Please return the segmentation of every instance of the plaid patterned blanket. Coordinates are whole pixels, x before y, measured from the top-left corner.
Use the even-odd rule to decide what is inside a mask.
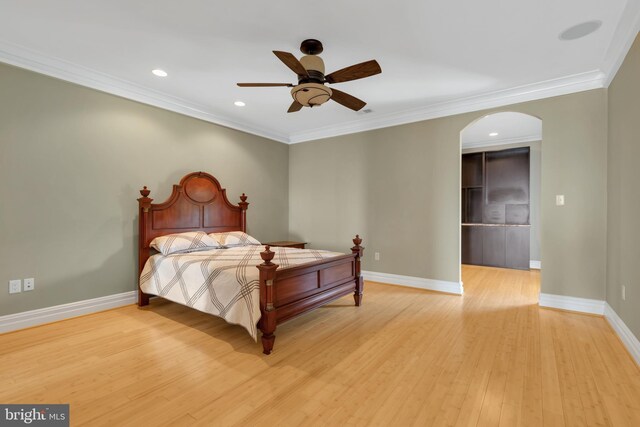
[[[257,340],[257,323],[260,318],[259,295],[259,270],[255,267],[263,262],[259,254],[265,247],[253,245],[226,249],[215,249],[184,254],[174,254],[166,256],[157,254],[149,258],[141,274],[140,286],[143,292],[161,297],[225,319],[228,323],[241,325]],[[272,251],[276,254],[273,260],[281,269],[342,255],[341,253],[317,250],[273,247]]]

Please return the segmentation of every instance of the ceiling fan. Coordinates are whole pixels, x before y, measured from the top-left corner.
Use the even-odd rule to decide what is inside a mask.
[[[368,77],[383,72],[376,60],[371,60],[344,68],[327,75],[324,74],[325,69],[323,60],[318,56],[323,50],[322,42],[314,39],[307,39],[302,42],[300,49],[305,55],[299,60],[291,53],[279,51],[272,52],[298,76],[298,84],[282,83],[236,83],[241,87],[292,87],[291,94],[294,100],[289,108],[288,113],[300,111],[303,106],[312,107],[319,106],[331,99],[348,108],[358,111],[365,106],[365,102],[353,96],[341,91],[327,87],[325,83],[332,84],[350,81]]]

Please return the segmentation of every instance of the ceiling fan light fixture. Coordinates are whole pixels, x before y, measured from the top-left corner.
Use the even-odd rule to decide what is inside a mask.
[[[294,87],[291,92],[293,99],[303,106],[312,107],[321,105],[329,100],[332,95],[332,90],[324,85],[315,83],[303,83]]]
[[[310,107],[319,106],[330,100],[354,111],[360,111],[367,103],[341,90],[328,88],[325,83],[332,84],[353,81],[373,76],[383,71],[376,60],[370,60],[340,69],[326,76],[324,62],[318,55],[323,51],[322,43],[315,39],[305,39],[301,45],[301,51],[306,55],[299,59],[289,52],[273,50],[274,55],[286,66],[297,75],[298,85],[283,83],[236,83],[240,87],[292,87],[291,94],[294,100],[287,112],[291,113],[299,111],[305,106]]]

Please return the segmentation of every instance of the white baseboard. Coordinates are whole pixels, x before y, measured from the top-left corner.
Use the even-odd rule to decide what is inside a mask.
[[[605,307],[605,301],[559,295],[540,293],[539,296],[539,306],[543,307],[560,309],[585,313],[600,315],[604,315]]]
[[[530,260],[530,269],[541,269],[541,261],[539,260]]]
[[[604,315],[627,349],[638,365],[640,365],[640,342],[638,339],[608,303],[605,302]]]
[[[549,294],[540,293],[539,300],[539,307],[545,307],[554,308],[592,314],[603,315],[610,324],[638,365],[640,365],[640,342],[638,339],[613,309],[606,301],[580,298]]]
[[[428,290],[461,295],[463,294],[463,282],[455,282],[436,280],[416,277],[399,275],[367,271],[362,271],[362,274],[365,280],[383,283],[387,284],[404,286]]]
[[[117,294],[65,304],[8,315],[0,316],[0,333],[7,332],[78,316],[88,314],[135,303],[137,300],[137,291],[131,291]]]

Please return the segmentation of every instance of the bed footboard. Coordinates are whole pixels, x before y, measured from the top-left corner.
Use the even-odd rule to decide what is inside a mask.
[[[348,294],[353,293],[356,306],[360,306],[362,301],[363,287],[363,279],[361,275],[361,258],[363,254],[362,240],[357,234],[353,241],[355,246],[351,248],[352,254],[332,258],[283,270],[278,270],[278,265],[271,262],[275,254],[267,245],[261,256],[264,262],[257,267],[260,271],[260,298],[261,318],[258,326],[262,332],[263,354],[270,354],[273,348],[275,337],[274,333],[277,325],[291,318],[309,311]]]

